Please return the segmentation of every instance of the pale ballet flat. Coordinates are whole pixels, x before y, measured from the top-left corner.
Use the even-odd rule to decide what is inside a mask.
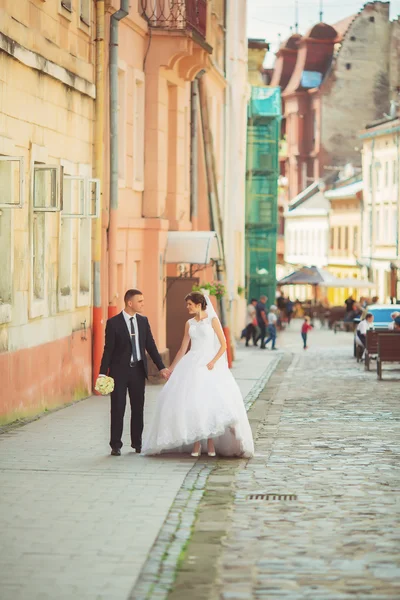
[[[197,452],[192,452],[191,455],[193,457],[197,457],[201,456],[201,450]]]
[[[210,457],[214,457],[216,456],[216,452],[215,451],[213,452],[208,452],[208,456]]]

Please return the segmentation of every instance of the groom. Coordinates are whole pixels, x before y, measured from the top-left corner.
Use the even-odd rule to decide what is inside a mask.
[[[111,394],[111,456],[121,456],[123,423],[126,403],[126,395],[128,390],[131,404],[131,445],[135,452],[140,453],[142,440],[144,403],[145,395],[145,381],[148,376],[146,350],[164,378],[168,380],[170,372],[164,365],[152,335],[148,319],[140,314],[144,308],[144,298],[141,292],[135,289],[129,289],[124,296],[125,307],[123,311],[107,321],[105,336],[105,344],[99,377],[110,375],[114,380],[115,385],[114,390]]]

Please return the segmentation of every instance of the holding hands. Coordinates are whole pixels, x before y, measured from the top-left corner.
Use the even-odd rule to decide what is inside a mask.
[[[170,377],[172,373],[173,372],[169,370],[171,369],[165,368],[160,371],[161,376],[162,376],[167,382]]]

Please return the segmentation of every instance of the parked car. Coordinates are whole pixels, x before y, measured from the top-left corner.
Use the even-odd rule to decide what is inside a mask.
[[[373,326],[374,329],[387,329],[392,320],[390,315],[394,312],[400,312],[400,304],[385,304],[387,305],[379,304],[375,304],[367,307],[368,312],[374,315],[374,319]],[[360,323],[360,318],[358,317],[354,319],[354,323]]]
[[[373,329],[378,330],[387,330],[390,323],[392,322],[391,315],[394,312],[400,312],[400,304],[375,304],[367,307],[368,312],[374,315]],[[354,356],[356,356],[356,346],[355,337],[354,338]],[[360,317],[355,317],[354,322],[358,324],[360,321]],[[357,335],[355,330],[355,336]]]

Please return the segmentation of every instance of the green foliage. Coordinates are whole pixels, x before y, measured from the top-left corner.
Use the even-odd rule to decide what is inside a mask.
[[[221,299],[225,295],[226,291],[225,286],[221,282],[217,281],[210,283],[202,283],[199,285],[193,285],[192,291],[196,292],[200,292],[203,290],[207,290],[211,296],[215,296],[216,298]]]

